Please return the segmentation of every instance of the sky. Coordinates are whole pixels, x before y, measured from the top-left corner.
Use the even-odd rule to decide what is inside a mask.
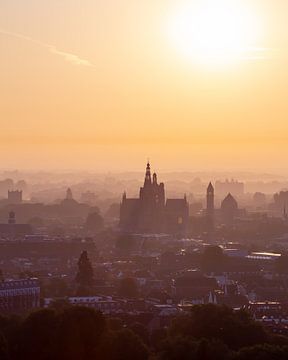
[[[23,169],[84,169],[102,171],[142,170],[148,157],[157,170],[245,170],[287,173],[286,164],[288,149],[288,65],[288,0],[237,0],[253,21],[249,28],[244,17],[238,31],[248,32],[247,52],[237,53],[240,40],[231,29],[233,44],[223,43],[237,52],[235,59],[222,62],[215,58],[215,41],[222,45],[221,38],[230,31],[217,32],[217,23],[206,35],[205,28],[211,26],[209,4],[202,0],[102,0],[0,0],[0,116],[1,122],[0,145],[0,167]],[[186,20],[183,13],[201,6],[201,17],[191,22],[201,28],[200,41],[207,35],[208,47],[214,51],[212,58],[204,55],[202,43],[195,49],[185,27],[181,27]],[[213,0],[214,5],[222,6],[223,0]],[[204,24],[208,17],[210,25]]]

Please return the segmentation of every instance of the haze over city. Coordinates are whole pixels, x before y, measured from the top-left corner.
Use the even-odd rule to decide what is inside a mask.
[[[288,360],[288,101],[288,0],[250,0],[0,0],[0,114],[1,122],[0,145],[0,360]]]

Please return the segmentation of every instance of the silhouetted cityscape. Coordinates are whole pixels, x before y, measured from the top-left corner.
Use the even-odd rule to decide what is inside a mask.
[[[142,176],[142,187],[137,175],[96,175],[95,181],[76,178],[65,188],[66,176],[53,181],[35,177],[31,174],[11,173],[11,177],[0,181],[1,200],[0,205],[0,260],[2,281],[0,285],[0,310],[3,316],[24,316],[32,311],[43,309],[56,309],[61,312],[83,307],[100,311],[109,323],[117,320],[117,330],[130,329],[129,336],[137,336],[140,342],[138,351],[143,352],[143,359],[153,352],[159,353],[160,358],[168,358],[168,343],[155,343],[156,334],[164,339],[168,330],[179,319],[203,308],[205,313],[226,311],[243,311],[260,326],[265,336],[288,336],[287,298],[288,260],[288,193],[285,180],[267,180],[256,186],[258,180],[215,180],[207,182],[198,177],[188,180],[190,175],[179,176],[171,174],[172,180],[158,183],[157,175],[151,171],[151,166],[148,162]],[[264,340],[256,340],[250,344],[244,342],[243,346],[257,345],[263,341],[271,345],[285,340]],[[136,194],[138,185],[139,196],[129,197],[129,193]],[[34,320],[28,316],[22,325]],[[256,192],[246,192],[248,186]],[[27,350],[26,358],[32,354]],[[280,190],[274,193],[276,186]],[[169,194],[166,198],[167,186]]]

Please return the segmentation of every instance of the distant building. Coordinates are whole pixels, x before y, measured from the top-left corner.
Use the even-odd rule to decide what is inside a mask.
[[[169,199],[165,200],[165,192],[163,183],[158,184],[156,172],[151,178],[150,164],[147,162],[144,184],[140,189],[139,198],[127,198],[126,193],[123,194],[122,201],[120,207],[120,228],[124,231],[146,233],[166,233],[183,235],[186,234],[187,230],[189,214],[189,206],[186,197],[179,199]]]
[[[239,182],[236,180],[232,179],[230,182],[229,180],[223,181],[216,181],[215,186],[215,190],[218,196],[219,194],[220,198],[221,196],[225,196],[227,193],[231,193],[234,196],[240,196],[244,195],[244,183],[240,182]]]
[[[16,217],[15,212],[11,211],[8,218],[8,223],[4,224],[0,224],[0,236],[4,237],[8,237],[9,239],[13,239],[18,237],[20,236],[31,235],[33,232],[32,228],[30,224],[17,224],[16,221]]]
[[[36,308],[40,307],[40,287],[38,279],[26,279],[24,280],[18,280],[4,281],[0,282],[0,312],[5,314],[10,313],[23,313]]]
[[[65,298],[69,303],[70,305],[77,306],[83,306],[93,308],[100,311],[105,314],[111,314],[119,312],[119,309],[121,309],[122,302],[118,300],[112,300],[114,299],[110,296],[92,296],[88,297],[71,297]],[[44,301],[44,307],[48,307],[52,305],[55,300],[56,299],[50,298],[45,298]]]
[[[215,213],[214,215],[215,210],[214,203],[214,188],[211,182],[210,182],[207,188],[206,199],[206,213],[207,225],[207,229],[208,231],[212,231],[214,228],[214,219]]]
[[[18,204],[22,203],[22,191],[18,190],[12,190],[8,190],[8,203],[11,204]]]
[[[237,216],[238,212],[238,204],[234,197],[229,193],[222,202],[221,204],[222,222],[228,225],[232,225],[236,216]]]
[[[97,196],[94,192],[88,191],[87,191],[81,194],[81,202],[84,203],[91,205],[94,205],[95,204],[97,200]]]
[[[71,188],[68,188],[66,192],[66,200],[73,200],[73,196]]]

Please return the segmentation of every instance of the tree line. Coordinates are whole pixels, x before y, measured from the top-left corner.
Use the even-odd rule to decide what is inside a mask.
[[[249,314],[242,310],[236,312],[226,306],[208,305],[199,305],[192,307],[190,313],[175,317],[169,326],[158,328],[150,333],[142,323],[125,323],[124,319],[106,317],[100,312],[91,308],[72,306],[65,304],[61,306],[54,304],[52,308],[38,310],[24,317],[14,316],[0,316],[0,360],[82,360],[128,360],[132,359],[147,360],[272,360],[283,360],[288,358],[288,337],[270,334],[259,324],[252,319]]]

